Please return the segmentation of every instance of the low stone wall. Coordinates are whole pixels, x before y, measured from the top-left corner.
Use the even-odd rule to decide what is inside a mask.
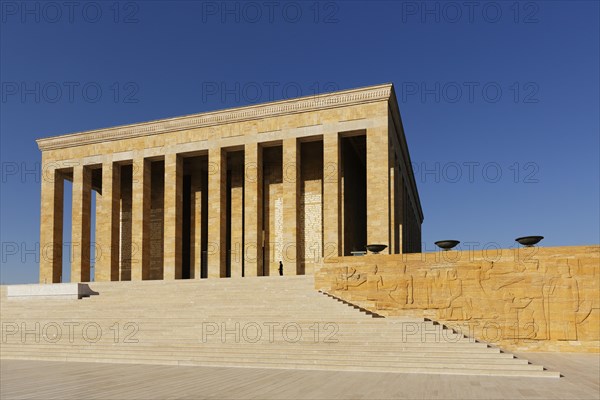
[[[316,288],[385,316],[415,316],[428,318],[460,331],[469,336],[515,351],[561,351],[600,352],[600,245],[571,247],[499,249],[485,251],[455,251],[399,255],[370,255],[359,257],[339,257],[326,260],[315,273]]]
[[[93,295],[97,295],[99,293],[93,291],[87,283],[62,283],[58,284],[29,284],[11,285],[7,286],[7,299],[27,300],[32,298],[49,300],[54,299],[69,299],[76,300]]]

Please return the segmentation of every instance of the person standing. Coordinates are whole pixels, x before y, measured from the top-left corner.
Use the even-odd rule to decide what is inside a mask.
[[[282,276],[283,276],[283,264],[281,260],[279,263],[279,275]]]

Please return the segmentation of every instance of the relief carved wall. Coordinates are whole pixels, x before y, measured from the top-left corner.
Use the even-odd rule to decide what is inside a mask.
[[[317,288],[381,314],[389,316],[412,316],[430,318],[478,339],[515,349],[583,351],[598,351],[600,344],[600,262],[597,252],[590,257],[561,258],[557,257],[533,257],[527,260],[515,261],[504,259],[489,261],[485,259],[450,263],[388,260],[368,257],[340,258],[338,263],[326,264],[315,275]]]

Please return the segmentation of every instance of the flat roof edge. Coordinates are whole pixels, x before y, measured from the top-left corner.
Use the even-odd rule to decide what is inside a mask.
[[[383,84],[302,97],[201,113],[106,128],[37,139],[36,143],[41,151],[51,150],[125,139],[147,136],[181,130],[191,129],[284,115],[367,103],[384,100],[389,100],[394,86],[390,83]]]

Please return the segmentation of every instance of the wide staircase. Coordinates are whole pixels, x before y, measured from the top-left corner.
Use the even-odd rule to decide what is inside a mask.
[[[277,276],[236,279],[124,282],[92,282],[89,286],[99,294],[79,300],[12,299],[6,297],[6,286],[1,289],[0,318],[2,325],[1,359],[19,359],[237,367],[360,371],[541,377],[559,377],[556,373],[483,343],[467,338],[431,321],[412,318],[383,318],[314,290],[314,282],[311,276],[281,277]]]

